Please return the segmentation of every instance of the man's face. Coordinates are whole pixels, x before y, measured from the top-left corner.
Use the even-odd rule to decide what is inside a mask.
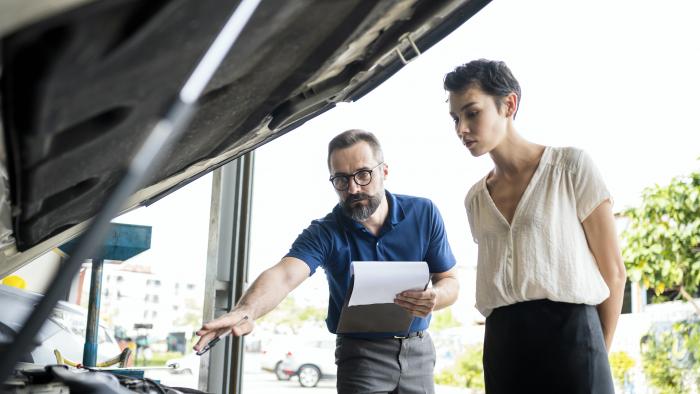
[[[347,190],[343,191],[335,190],[338,194],[341,207],[347,216],[358,222],[364,222],[375,212],[385,197],[384,193],[383,180],[388,173],[387,168],[384,164],[377,166],[381,162],[375,158],[371,147],[366,142],[362,141],[347,148],[336,150],[330,156],[330,171],[332,176],[349,175]],[[361,170],[371,170],[371,182],[365,186],[361,186],[356,183],[351,175]]]

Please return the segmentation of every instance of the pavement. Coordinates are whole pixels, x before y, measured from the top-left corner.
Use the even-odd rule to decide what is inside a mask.
[[[288,381],[279,381],[273,373],[265,371],[260,368],[260,356],[255,353],[246,353],[244,360],[244,371],[242,393],[269,394],[336,394],[335,379],[321,380],[317,386],[313,388],[305,388],[301,386],[296,378],[294,377]],[[196,374],[173,374],[167,371],[155,371],[147,377],[160,380],[163,384],[176,387],[184,387],[197,388],[197,378]],[[436,394],[471,394],[472,392],[466,389],[446,386],[436,386]]]

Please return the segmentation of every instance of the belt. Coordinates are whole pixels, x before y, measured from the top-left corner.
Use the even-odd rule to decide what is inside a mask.
[[[419,337],[422,338],[426,335],[426,331],[422,330],[418,331],[414,331],[404,335],[388,336],[384,337],[380,336],[374,337],[369,337],[356,334],[354,335],[337,334],[338,337],[349,338],[354,339],[373,340],[396,339],[407,339],[415,337]]]
[[[415,336],[422,338],[424,337],[425,332],[421,330],[422,331],[417,331],[411,332],[406,335],[402,336],[393,336],[393,339],[406,339],[414,337],[417,337]]]

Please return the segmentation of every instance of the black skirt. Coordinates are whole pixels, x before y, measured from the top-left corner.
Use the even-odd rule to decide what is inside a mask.
[[[613,383],[599,317],[595,306],[555,302],[548,300],[537,300],[518,303],[495,309],[486,320],[483,363],[487,394],[520,393],[614,394]]]

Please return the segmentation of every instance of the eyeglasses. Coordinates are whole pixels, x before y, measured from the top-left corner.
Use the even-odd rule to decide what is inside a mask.
[[[349,188],[349,182],[351,177],[358,186],[365,186],[371,183],[372,179],[372,174],[375,169],[385,163],[381,162],[371,169],[363,169],[359,170],[352,174],[348,175],[335,175],[330,177],[329,180],[333,185],[334,188],[339,191],[347,191]]]

